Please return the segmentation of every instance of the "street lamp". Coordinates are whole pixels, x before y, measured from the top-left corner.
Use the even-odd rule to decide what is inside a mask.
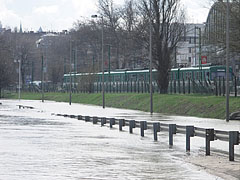
[[[42,54],[41,57],[41,84],[42,98],[42,102],[44,102],[44,63],[43,52],[40,54]],[[37,48],[41,45],[43,45],[43,43],[41,43],[43,39],[42,38],[36,41]]]
[[[104,33],[103,35],[103,16],[100,17],[102,21],[102,105],[104,109],[105,107],[105,89],[104,85],[105,87],[104,76],[104,47],[103,43],[104,45],[103,37]],[[95,15],[90,16],[93,18],[99,18],[97,17],[99,16]]]
[[[202,39],[201,35],[202,37],[201,32],[201,27],[196,27],[195,25],[195,39],[196,37],[196,29],[200,30],[199,31],[199,71],[201,76],[200,79],[202,82],[202,66],[201,55],[202,57],[201,53],[202,55],[202,49],[201,45],[202,41],[201,43]],[[196,60],[196,39],[195,41],[195,62]]]
[[[71,73],[72,69],[72,40],[70,40],[70,58],[69,56],[70,60],[70,84],[69,99],[69,105],[71,105],[72,97],[72,71]]]
[[[226,121],[229,122],[229,0],[227,0],[227,8],[226,17],[227,15],[226,20]]]
[[[20,102],[21,96],[21,60],[20,59],[18,60],[14,60],[14,62],[19,64],[18,73],[19,74],[18,81],[19,81],[18,84],[19,82],[18,87],[18,98]]]
[[[150,64],[149,68],[150,76],[150,112],[152,115],[153,111],[153,99],[152,84],[152,20],[151,15],[152,7],[151,0],[149,0],[150,5],[149,20],[150,31],[150,35],[149,44],[150,42],[149,49],[149,54]]]

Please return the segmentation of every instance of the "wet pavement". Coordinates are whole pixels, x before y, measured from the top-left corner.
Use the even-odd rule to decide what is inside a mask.
[[[138,111],[116,109],[110,108],[103,109],[97,106],[93,106],[74,104],[70,106],[66,103],[58,103],[47,101],[43,103],[39,101],[33,101],[1,100],[0,111],[0,179],[6,180],[25,179],[45,179],[49,180],[54,179],[148,179],[194,179],[198,180],[205,179],[222,179],[214,175],[210,174],[201,168],[185,161],[186,158],[197,156],[203,152],[205,144],[204,138],[194,138],[191,142],[191,155],[185,153],[185,135],[181,134],[174,137],[174,147],[169,149],[167,132],[159,132],[159,141],[154,142],[152,133],[149,129],[145,133],[145,137],[140,137],[139,129],[134,129],[134,134],[129,134],[126,126],[123,132],[119,132],[117,127],[110,130],[108,126],[102,127],[74,119],[55,116],[51,113],[58,113],[67,114],[112,117],[130,119],[168,122],[176,122],[177,124],[192,125],[201,127],[212,126],[216,129],[227,130],[239,130],[240,126],[240,121],[234,121],[229,123],[219,120],[210,120],[198,118],[169,116],[165,116],[158,114],[151,116],[147,113]],[[229,143],[221,142],[214,142],[212,150],[217,153],[220,151],[226,154]],[[34,107],[34,109],[20,109],[16,106],[20,104]],[[239,145],[235,151],[240,154]]]

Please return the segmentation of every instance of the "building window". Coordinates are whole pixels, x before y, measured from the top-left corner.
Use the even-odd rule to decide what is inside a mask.
[[[191,57],[188,57],[189,63],[191,63]]]
[[[189,49],[189,53],[192,53],[192,48],[191,47],[187,48]]]

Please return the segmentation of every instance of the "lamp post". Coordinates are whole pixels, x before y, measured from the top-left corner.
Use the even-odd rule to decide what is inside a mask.
[[[150,6],[149,19],[150,33],[149,37],[150,35],[149,44],[150,44],[149,47],[149,54],[150,64],[149,68],[150,76],[150,112],[152,115],[153,111],[153,99],[152,84],[152,20],[151,15],[152,7],[151,0],[149,0]]]
[[[100,17],[102,21],[102,107],[105,108],[105,89],[104,85],[105,87],[104,76],[104,40],[103,25],[103,18],[102,16]],[[90,17],[94,18],[98,18],[98,17],[97,15],[93,15]]]
[[[42,102],[44,102],[44,61],[43,52],[40,54],[42,54],[41,57],[41,84],[42,98]],[[41,37],[40,39],[36,41],[36,43],[37,49],[41,44],[41,46],[45,45],[42,43],[43,39]]]
[[[71,105],[72,99],[72,73],[71,75],[72,71],[71,73],[72,69],[72,42],[70,39],[70,57],[69,55],[70,61],[70,84],[69,99],[69,105]]]
[[[111,45],[109,44],[107,44],[108,48],[108,85],[109,89],[108,90],[111,94],[111,83],[110,74],[111,68],[110,64],[111,56]]]
[[[201,32],[201,27],[196,27],[195,25],[195,33],[194,31],[195,35],[195,61],[197,59],[196,50],[196,29],[200,30],[199,31],[199,36],[198,34],[199,38],[199,58],[198,56],[199,60],[199,66],[200,78],[199,78],[202,82],[202,65],[201,58],[202,54],[201,56],[202,52],[202,50],[201,43],[202,39],[201,35],[202,37]]]
[[[42,102],[44,102],[44,60],[43,55],[42,53],[41,60],[41,84],[42,98]]]
[[[229,122],[229,0],[227,0],[226,21],[226,121]]]
[[[200,79],[202,82],[202,67],[201,56],[202,52],[201,41],[201,29],[199,26],[199,63],[200,75],[201,75]]]
[[[18,75],[19,73],[18,80],[18,98],[20,102],[21,96],[21,60],[20,59],[18,60],[14,60],[15,63],[18,63],[19,67],[18,65]]]

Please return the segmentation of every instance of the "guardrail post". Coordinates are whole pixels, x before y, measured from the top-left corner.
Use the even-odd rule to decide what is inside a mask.
[[[119,131],[122,131],[122,127],[125,126],[125,120],[123,119],[119,119]]]
[[[85,116],[85,122],[89,122],[90,121],[90,117],[89,116]]]
[[[157,132],[160,132],[160,124],[158,121],[157,123],[153,123],[153,127],[154,137],[154,141],[157,141],[158,140],[157,136]]]
[[[169,124],[169,145],[172,146],[173,146],[173,134],[176,134],[176,124]]]
[[[82,115],[78,115],[78,120],[82,120]]]
[[[101,119],[101,126],[105,126],[103,125],[106,124],[106,119],[107,118],[103,117]]]
[[[147,121],[140,121],[140,128],[141,136],[144,137],[144,130],[148,129],[147,128]]]
[[[206,156],[209,155],[210,155],[210,141],[214,141],[214,129],[206,129]]]
[[[77,116],[73,115],[70,115],[70,118],[75,118]]]
[[[129,133],[133,134],[131,133],[133,133],[133,128],[135,128],[135,120],[130,120],[129,123]]]
[[[93,124],[97,124],[98,118],[99,117],[92,117],[93,121]]]
[[[115,125],[115,118],[110,118],[110,128],[114,127],[112,126]]]
[[[239,145],[239,132],[237,131],[229,131],[229,161],[234,161],[234,145]]]
[[[194,126],[186,126],[186,151],[190,151],[190,137],[194,137]]]

